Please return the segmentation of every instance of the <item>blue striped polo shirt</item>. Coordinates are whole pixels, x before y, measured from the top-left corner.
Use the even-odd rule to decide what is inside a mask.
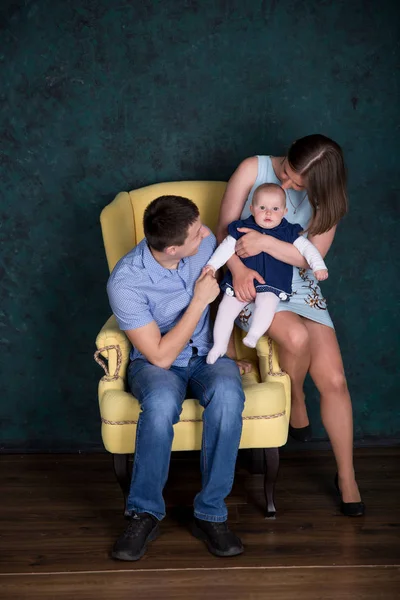
[[[145,238],[118,262],[112,272],[108,281],[107,288],[110,305],[121,331],[136,329],[155,321],[163,335],[172,329],[180,320],[193,297],[195,283],[216,247],[215,235],[211,234],[203,239],[197,253],[181,260],[176,270],[169,270],[161,265],[153,258]],[[209,314],[210,310],[208,305],[198,323],[190,341],[172,364],[178,367],[186,367],[192,355],[192,347],[196,348],[199,355],[207,355],[212,346],[212,335]],[[133,346],[130,356],[131,360],[144,356]]]

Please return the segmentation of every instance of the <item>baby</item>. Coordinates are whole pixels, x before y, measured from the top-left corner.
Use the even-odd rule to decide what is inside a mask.
[[[209,260],[204,270],[214,272],[227,262],[235,252],[236,240],[246,233],[237,232],[237,228],[246,227],[286,242],[293,243],[308,263],[319,281],[325,280],[328,276],[327,268],[317,248],[303,236],[299,235],[303,228],[298,224],[291,224],[283,217],[287,213],[285,192],[279,185],[267,183],[258,187],[254,193],[250,210],[253,215],[244,220],[235,221],[228,226],[228,234]],[[242,343],[254,349],[258,340],[269,328],[280,300],[287,301],[291,293],[293,270],[292,266],[276,259],[262,251],[258,255],[242,259],[246,266],[258,272],[267,283],[261,284],[254,279],[256,292],[255,307],[250,328]],[[207,363],[212,364],[226,352],[235,319],[248,303],[239,301],[235,296],[231,274],[228,270],[221,283],[221,289],[226,292],[219,306],[214,328],[214,344],[207,357]]]

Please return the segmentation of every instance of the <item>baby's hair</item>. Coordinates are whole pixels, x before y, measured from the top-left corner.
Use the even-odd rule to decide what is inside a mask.
[[[286,196],[285,192],[281,186],[277,184],[273,183],[265,183],[256,188],[256,189],[253,195],[252,204],[253,204],[259,192],[266,191],[279,191],[281,192],[283,196],[282,196],[284,203],[285,207],[286,205]]]

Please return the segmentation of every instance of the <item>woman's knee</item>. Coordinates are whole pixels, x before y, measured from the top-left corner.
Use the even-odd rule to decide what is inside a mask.
[[[276,340],[279,346],[293,354],[300,355],[309,350],[310,338],[306,327],[301,323],[296,322],[281,335],[277,335]]]
[[[348,390],[346,377],[343,371],[339,370],[338,371],[334,371],[327,374],[320,380],[315,381],[317,388],[322,396],[328,394],[337,398],[344,396],[348,394]]]

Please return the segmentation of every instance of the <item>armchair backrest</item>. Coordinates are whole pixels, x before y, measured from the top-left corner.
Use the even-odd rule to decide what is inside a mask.
[[[121,257],[132,249],[144,237],[143,226],[143,218],[144,210],[151,201],[160,196],[171,194],[189,198],[198,206],[202,222],[215,232],[218,219],[220,203],[226,188],[226,182],[218,181],[181,181],[155,184],[129,192],[121,192],[102,212],[100,217],[104,244],[110,272]]]

